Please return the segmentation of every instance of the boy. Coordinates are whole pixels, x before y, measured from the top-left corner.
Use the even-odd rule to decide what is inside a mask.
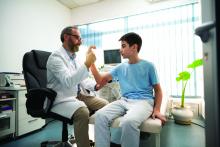
[[[143,121],[150,117],[155,118],[155,117],[160,118],[163,124],[166,120],[160,113],[160,108],[162,100],[162,92],[154,65],[150,62],[139,58],[138,54],[141,48],[142,42],[142,38],[137,34],[132,32],[124,35],[118,40],[121,41],[121,47],[120,52],[123,57],[129,60],[120,64],[114,68],[108,73],[101,75],[97,70],[93,63],[90,68],[96,80],[100,84],[95,87],[100,88],[108,82],[108,81],[118,79],[120,85],[122,97],[118,100],[111,103],[96,112],[95,125],[95,141],[96,147],[110,147],[110,125],[113,120],[120,116],[124,116],[119,125],[122,129],[121,142],[121,147],[139,147],[139,143],[140,133],[139,127]]]

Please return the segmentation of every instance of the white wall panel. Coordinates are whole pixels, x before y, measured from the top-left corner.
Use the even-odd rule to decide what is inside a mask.
[[[51,51],[58,48],[61,45],[59,37],[61,31],[64,26],[71,24],[71,14],[70,9],[66,8],[61,4],[54,0],[0,0],[0,47],[0,72],[22,72],[22,58],[25,52],[34,49],[46,50]]]

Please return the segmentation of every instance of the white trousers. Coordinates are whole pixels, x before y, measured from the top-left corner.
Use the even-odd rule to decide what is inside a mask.
[[[139,127],[143,121],[150,117],[152,113],[153,109],[154,101],[153,99],[145,100],[136,100],[131,99],[121,98],[122,99],[113,102],[107,105],[95,113],[95,146],[98,147],[110,147],[110,128],[112,121],[116,118],[120,116],[124,116],[119,125],[121,128],[121,146],[124,147],[139,147],[140,130]]]

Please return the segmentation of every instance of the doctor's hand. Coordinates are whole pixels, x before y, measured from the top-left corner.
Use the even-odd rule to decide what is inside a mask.
[[[90,45],[87,51],[87,54],[94,51],[92,50],[97,48],[96,47],[95,45],[91,45],[91,47]]]
[[[85,64],[88,69],[89,69],[92,64],[96,61],[96,57],[94,52],[91,50],[97,48],[94,46],[90,46],[86,54],[86,59]]]

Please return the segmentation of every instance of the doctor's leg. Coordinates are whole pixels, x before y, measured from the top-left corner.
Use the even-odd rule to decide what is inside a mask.
[[[75,134],[76,141],[77,147],[90,147],[88,131],[89,116],[89,112],[87,108],[85,107],[79,107],[81,108],[77,109],[73,115],[74,134]]]
[[[94,112],[95,111],[100,109],[109,103],[106,99],[100,98],[94,96],[90,96],[84,95],[80,93],[78,97],[77,95],[77,99],[84,102],[87,106],[89,110]]]

